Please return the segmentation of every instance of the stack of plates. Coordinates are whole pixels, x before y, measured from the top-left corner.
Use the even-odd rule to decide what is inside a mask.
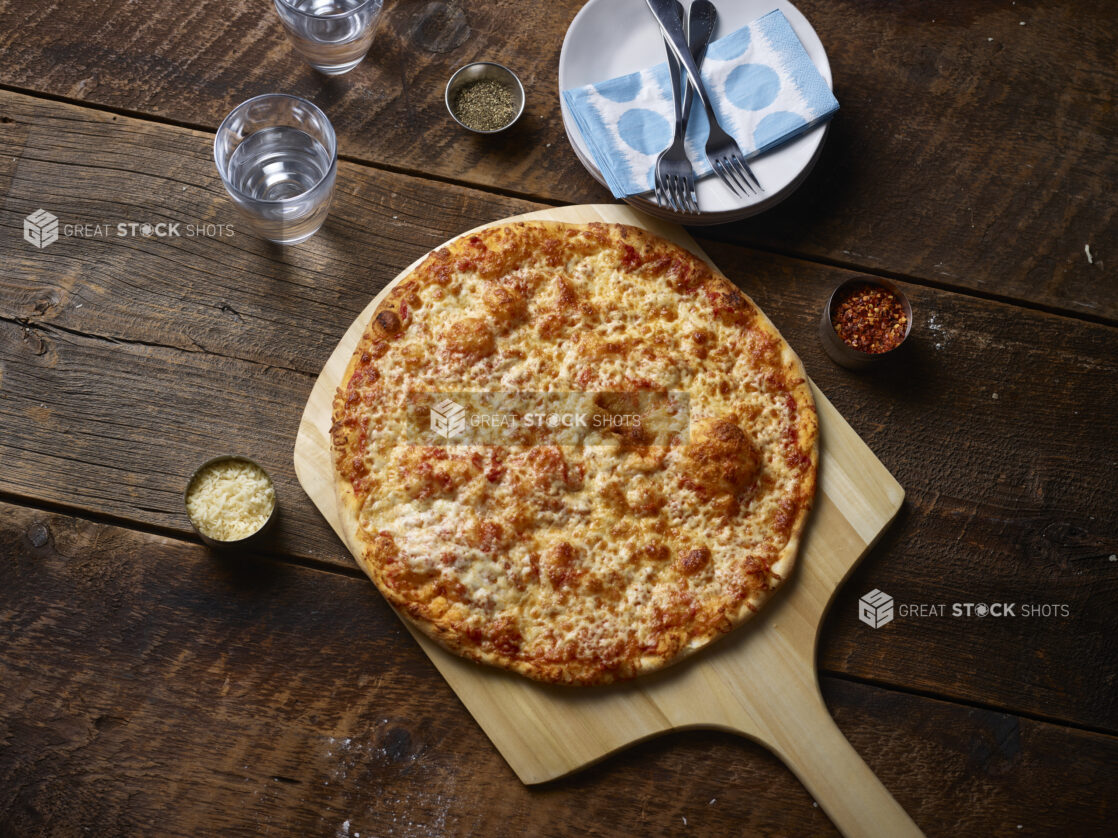
[[[559,91],[598,82],[649,67],[666,60],[666,52],[658,26],[644,0],[589,0],[572,21],[564,39],[559,64]],[[735,221],[767,210],[789,196],[809,174],[820,153],[829,123],[822,123],[791,142],[748,162],[765,191],[757,196],[737,197],[714,175],[703,178],[696,186],[701,213],[695,216],[660,207],[649,193],[624,199],[632,206],[654,216],[686,225],[711,225]],[[830,66],[821,41],[804,16],[786,0],[723,0],[717,3],[720,19],[714,38],[722,37],[775,9],[781,10],[828,85],[833,87]],[[574,152],[593,177],[605,186],[605,179],[599,171],[573,117],[560,96],[564,126]]]

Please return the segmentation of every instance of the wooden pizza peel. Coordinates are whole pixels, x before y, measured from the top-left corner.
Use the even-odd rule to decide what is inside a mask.
[[[403,621],[481,727],[525,785],[541,783],[581,769],[622,748],[666,731],[700,727],[727,730],[755,740],[773,752],[792,770],[845,836],[917,836],[922,834],[841,733],[828,712],[820,694],[814,665],[817,631],[833,593],[898,512],[905,494],[902,488],[818,389],[812,385],[821,427],[818,492],[793,575],[751,621],[673,667],[622,684],[588,688],[548,686],[496,668],[479,665],[453,655]],[[381,299],[422,260],[417,260],[384,288],[347,330],[316,381],[302,418],[294,452],[295,470],[306,493],[345,542],[336,501],[329,435],[332,400],[351,355]],[[623,223],[643,227],[710,261],[682,228],[650,218],[624,205],[584,205],[549,209],[498,221],[529,220]]]

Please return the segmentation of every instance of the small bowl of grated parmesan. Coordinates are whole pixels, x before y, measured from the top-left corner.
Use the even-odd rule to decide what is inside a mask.
[[[249,458],[235,455],[226,455],[209,460],[196,470],[189,481],[185,494],[186,511],[191,524],[206,544],[216,547],[240,546],[264,532],[275,516],[276,504],[273,482],[265,470]]]

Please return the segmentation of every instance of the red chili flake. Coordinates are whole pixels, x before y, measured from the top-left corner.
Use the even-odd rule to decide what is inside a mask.
[[[854,285],[837,298],[832,311],[832,324],[839,337],[851,347],[870,354],[880,354],[896,348],[904,339],[907,325],[907,317],[900,299],[886,287],[867,285]]]

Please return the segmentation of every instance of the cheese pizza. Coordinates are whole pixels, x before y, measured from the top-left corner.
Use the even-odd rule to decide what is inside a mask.
[[[386,295],[368,324],[334,399],[331,436],[344,531],[358,562],[393,606],[439,643],[458,654],[554,684],[601,684],[649,672],[694,652],[750,617],[790,573],[816,487],[818,425],[814,402],[800,361],[753,302],[699,257],[642,229],[623,225],[520,222],[487,228],[433,252]]]

